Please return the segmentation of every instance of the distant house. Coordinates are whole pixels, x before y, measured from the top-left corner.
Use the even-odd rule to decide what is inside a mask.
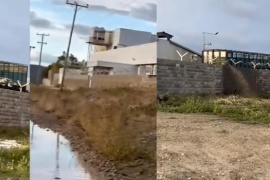
[[[121,30],[117,37],[122,37],[119,39],[123,42],[130,42],[130,44],[124,47],[113,48],[105,49],[90,54],[87,62],[88,72],[89,75],[92,76],[96,74],[104,74],[111,75],[116,74],[139,75],[156,75],[156,69],[157,59],[176,60],[180,60],[180,54],[183,61],[187,61],[202,62],[202,55],[190,49],[171,40],[173,36],[169,34],[164,32],[160,32],[156,35],[146,32],[137,32],[132,30],[128,30],[124,29],[126,30]],[[106,34],[103,39],[93,38],[92,43],[98,43],[94,41],[99,41],[99,45],[103,45],[100,41],[104,41],[104,46],[108,46],[108,39],[106,42]],[[131,41],[132,42],[137,42],[137,45],[132,45]],[[143,41],[137,40],[139,39],[146,39]],[[144,36],[149,38],[143,38]],[[128,40],[123,40],[125,38]],[[121,32],[124,34],[123,36]]]
[[[183,62],[184,61],[193,62],[198,62],[202,63],[202,55],[199,53],[189,48],[175,42],[171,40],[173,37],[172,35],[165,32],[158,32],[157,35],[158,39],[157,48],[157,56],[159,59],[174,60],[178,60],[182,59],[180,57],[181,54]],[[177,53],[180,53],[180,56],[179,54]]]
[[[106,74],[111,75],[115,74],[144,75],[155,75],[156,63],[156,42],[151,43],[143,44],[134,46],[133,46],[105,51],[92,54],[90,58],[87,63],[89,75],[100,74]]]
[[[224,49],[208,49],[203,51],[203,62],[212,64],[216,63],[220,63],[224,64],[226,63],[239,67],[247,68],[262,69],[270,69],[270,54],[254,52],[241,51]]]

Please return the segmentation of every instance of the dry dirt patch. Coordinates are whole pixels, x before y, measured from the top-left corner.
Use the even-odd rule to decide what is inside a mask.
[[[270,180],[270,128],[265,125],[250,125],[237,123],[218,117],[210,115],[192,114],[188,115],[184,114],[180,114],[158,113],[157,126],[158,134],[157,147],[158,179],[171,180],[181,179],[204,180],[213,179],[222,180],[250,180],[254,179],[263,180]]]

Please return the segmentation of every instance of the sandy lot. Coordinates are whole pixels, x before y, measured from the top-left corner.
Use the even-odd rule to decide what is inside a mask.
[[[251,125],[236,123],[211,115],[195,115],[158,113],[157,127],[158,131],[157,153],[158,155],[158,170],[157,175],[159,180],[207,180],[270,180],[270,128],[266,125]]]

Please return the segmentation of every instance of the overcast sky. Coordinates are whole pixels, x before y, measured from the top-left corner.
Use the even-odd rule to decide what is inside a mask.
[[[0,31],[0,60],[13,62],[25,64],[29,64],[29,7],[29,1],[15,0],[5,0],[1,1],[0,10],[0,22],[1,26]]]
[[[157,27],[158,31],[165,31],[175,36],[172,40],[189,47],[201,53],[203,46],[203,39],[202,32],[210,32],[212,33],[219,32],[218,36],[206,36],[206,41],[210,41],[213,45],[207,48],[219,48],[251,51],[267,53],[270,53],[270,21],[269,23],[270,15],[269,11],[270,5],[270,0],[190,0],[167,0],[165,1],[158,1],[157,16]]]
[[[88,47],[86,43],[90,28],[94,26],[104,27],[109,30],[113,30],[119,28],[127,28],[148,31],[156,34],[156,0],[97,0],[81,0],[79,4],[84,4],[89,3],[89,9],[82,9],[78,11],[70,52],[81,60],[86,59],[87,55]],[[56,57],[62,54],[62,52],[67,50],[68,41],[70,30],[70,26],[72,21],[74,10],[71,6],[65,4],[65,0],[30,0],[31,4],[30,8],[31,18],[31,45],[36,47],[31,53],[31,63],[36,63],[38,59],[40,46],[36,41],[40,41],[41,37],[36,35],[36,33],[49,33],[50,37],[45,37],[45,41],[49,44],[44,45],[42,60],[43,64],[46,65],[56,60]]]

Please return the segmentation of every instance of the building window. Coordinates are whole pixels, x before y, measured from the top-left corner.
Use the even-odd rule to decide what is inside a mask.
[[[117,46],[112,47],[115,49],[117,49]]]
[[[250,54],[250,58],[253,59],[254,57],[254,55],[252,54]]]
[[[190,57],[191,61],[197,61],[197,55],[195,54],[191,54]]]
[[[230,57],[231,59],[232,55],[229,51],[227,55],[229,59]]]
[[[254,55],[254,59],[257,59],[257,55],[255,53]]]
[[[262,56],[260,55],[258,55],[258,59],[262,59]]]
[[[197,61],[197,56],[198,55],[194,54],[193,59],[195,61]]]
[[[233,58],[236,58],[236,52],[233,52]]]
[[[147,65],[145,70],[146,72],[146,74],[151,74],[152,76],[153,72],[153,66],[151,65]]]
[[[249,54],[245,54],[245,58],[248,59],[249,58]]]

